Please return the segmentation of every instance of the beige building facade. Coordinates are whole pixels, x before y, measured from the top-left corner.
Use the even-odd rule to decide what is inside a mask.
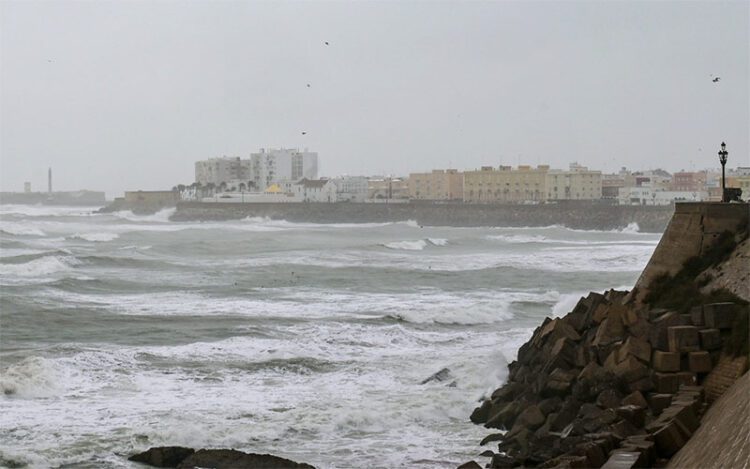
[[[547,173],[546,178],[546,201],[563,200],[596,200],[602,198],[602,175],[601,171],[592,171],[585,167],[575,164],[571,164],[569,171],[552,170]]]
[[[543,202],[546,196],[546,176],[549,171],[549,165],[541,165],[534,168],[525,165],[513,170],[510,166],[490,167],[483,167],[479,170],[464,172],[464,201],[470,203],[504,203]]]
[[[411,173],[409,176],[409,194],[411,199],[420,200],[461,200],[463,197],[463,173],[455,169],[448,169],[444,170],[434,170],[428,173]]]

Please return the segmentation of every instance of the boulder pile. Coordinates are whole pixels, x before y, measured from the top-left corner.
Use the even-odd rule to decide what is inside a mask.
[[[471,414],[471,421],[499,431],[487,436],[481,443],[499,442],[497,451],[483,453],[492,457],[489,468],[533,467],[558,468],[616,468],[647,467],[663,463],[683,446],[697,428],[707,405],[702,385],[722,358],[722,348],[741,314],[746,314],[747,306],[730,303],[718,303],[695,306],[688,315],[662,309],[636,308],[625,303],[627,292],[611,290],[604,294],[590,293],[565,317],[545,320],[534,332],[532,338],[519,349],[517,360],[510,364],[508,380]]]

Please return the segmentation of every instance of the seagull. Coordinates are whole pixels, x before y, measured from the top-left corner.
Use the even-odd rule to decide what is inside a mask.
[[[306,86],[309,88],[311,87],[309,86],[311,86],[308,82]]]
[[[325,45],[327,45],[328,47],[329,43],[328,41],[327,41],[325,41]]]
[[[712,79],[712,82],[717,83],[720,81],[720,77],[716,77]]]
[[[306,135],[307,132],[305,131],[300,132],[303,134],[301,135]]]

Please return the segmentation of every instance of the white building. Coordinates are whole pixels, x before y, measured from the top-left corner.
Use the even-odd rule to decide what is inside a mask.
[[[336,201],[363,202],[367,199],[368,191],[368,178],[361,176],[344,176],[331,179],[331,180],[336,187]]]
[[[650,185],[644,185],[632,187],[623,187],[619,189],[619,205],[669,205],[675,202],[698,202],[708,199],[708,193],[704,191],[676,191],[654,190]]]
[[[336,186],[330,179],[312,180],[304,178],[293,185],[294,194],[294,198],[303,202],[318,202],[331,203],[336,202],[337,198]]]
[[[285,149],[261,149],[260,152],[251,154],[249,159],[242,159],[236,156],[232,157],[212,158],[195,163],[195,181],[203,185],[212,184],[217,187],[224,183],[227,188],[232,187],[239,188],[240,184],[244,184],[248,189],[263,190],[272,185],[283,181],[294,182],[303,178],[317,179],[318,169],[318,153],[293,149]]]
[[[262,189],[283,181],[297,181],[303,178],[318,179],[318,156],[317,152],[300,151],[296,149],[285,149],[261,149],[259,153],[254,153],[250,156],[252,177],[257,187]]]

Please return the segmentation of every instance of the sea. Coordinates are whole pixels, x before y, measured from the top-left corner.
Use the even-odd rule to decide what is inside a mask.
[[[150,447],[178,445],[196,448],[226,448],[277,455],[323,468],[448,468],[479,457],[487,430],[468,421],[473,408],[506,379],[506,366],[544,318],[565,315],[587,292],[631,288],[661,236],[640,232],[635,224],[618,231],[580,231],[558,226],[538,228],[466,228],[421,226],[415,222],[364,224],[307,224],[257,218],[220,222],[169,222],[170,209],[145,217],[126,212],[95,214],[88,208],[0,205],[0,467],[136,468],[126,457]]]

